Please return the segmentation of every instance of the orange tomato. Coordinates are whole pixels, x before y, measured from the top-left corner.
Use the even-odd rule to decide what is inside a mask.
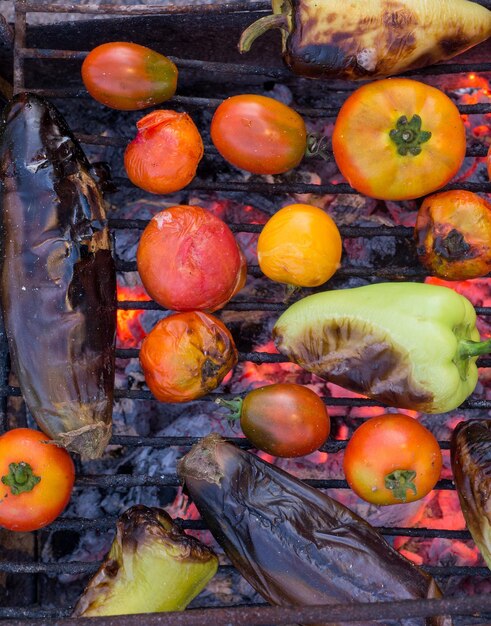
[[[86,56],[82,65],[82,79],[87,90],[94,99],[109,107],[120,110],[139,110],[154,105],[162,103],[174,95],[177,86],[178,70],[174,63],[164,56],[143,46],[127,42],[109,42],[96,47]]]
[[[466,145],[465,128],[457,108],[447,95],[438,89],[420,82],[404,78],[390,78],[369,83],[357,89],[344,103],[335,122],[332,140],[334,157],[341,172],[354,189],[370,197],[389,200],[404,200],[418,198],[439,189],[452,179],[459,170],[465,157]]]
[[[434,487],[440,476],[442,465],[442,457],[439,445],[432,433],[416,420],[404,414],[385,414],[368,420],[358,427],[347,444],[343,462],[344,472],[348,483],[355,493],[364,500],[379,505],[387,505],[418,500],[428,494]]]
[[[33,531],[50,524],[65,508],[70,498],[74,483],[75,471],[73,462],[66,450],[52,443],[51,439],[39,431],[23,428],[19,428],[7,432],[0,437],[0,526],[16,531]]]
[[[190,183],[196,174],[196,170],[204,152],[204,147],[200,133],[189,115],[169,110],[156,110],[141,118],[137,123],[137,137],[127,146],[124,156],[124,163],[127,174],[132,183],[149,192],[157,194],[167,194],[175,192],[183,188]]]
[[[260,233],[257,250],[259,265],[264,274],[273,280],[296,286],[311,287],[323,284],[339,269],[342,252],[342,243],[339,231],[335,223],[329,215],[317,207],[304,204],[293,204],[283,208],[270,218]]]
[[[307,145],[307,134],[304,121],[298,113],[286,105],[272,98],[253,94],[244,94],[231,97],[223,101],[216,110],[212,120],[210,132],[213,143],[222,156],[233,165],[249,172],[259,174],[279,174],[295,168],[302,161]]]
[[[417,252],[423,265],[435,276],[449,280],[464,280],[483,276],[491,272],[491,203],[474,193],[462,189],[434,194],[425,198],[418,212],[415,229]]]
[[[139,273],[146,290],[153,299],[163,306],[177,311],[194,310],[214,311],[224,306],[245,284],[247,271],[246,261],[229,227],[219,218],[199,206],[177,205],[164,210],[154,216],[142,234],[137,251],[137,264]]]
[[[170,315],[160,321],[143,341],[140,353],[140,360],[147,384],[151,392],[161,402],[186,402],[202,397],[217,387],[226,375],[237,363],[238,355],[232,336],[224,324],[213,316],[203,312],[193,311]]]

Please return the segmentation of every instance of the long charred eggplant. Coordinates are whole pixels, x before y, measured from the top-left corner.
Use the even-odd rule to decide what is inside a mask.
[[[111,548],[102,565],[81,596],[73,612],[74,617],[86,617],[184,610],[191,600],[198,595],[215,574],[218,566],[218,559],[212,550],[193,537],[183,533],[164,510],[140,505],[129,508],[117,521],[117,533]]]
[[[283,471],[226,442],[218,435],[212,434],[197,444],[179,462],[178,473],[211,532],[236,567],[255,589],[271,604],[289,606],[322,605],[341,603],[388,601],[399,599],[438,598],[441,594],[434,580],[399,554],[366,522],[341,504]],[[450,619],[442,617],[423,620],[404,620],[396,623],[400,626],[419,624],[446,626],[452,623]]]
[[[455,483],[462,510],[467,526],[487,565],[491,570],[491,420],[474,419],[467,421],[460,422],[453,431],[451,443],[451,460]]]
[[[11,356],[24,398],[39,427],[58,443],[88,459],[100,457],[111,435],[116,323],[116,280],[103,199],[84,153],[59,112],[48,102],[32,94],[24,93],[16,96],[4,110],[0,142],[0,176],[2,203],[3,259],[1,278],[3,311]]]

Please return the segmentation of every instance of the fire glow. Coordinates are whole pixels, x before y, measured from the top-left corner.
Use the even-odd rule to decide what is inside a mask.
[[[117,337],[119,344],[127,348],[138,346],[146,334],[140,322],[140,318],[144,311],[136,309],[127,310],[123,309],[118,309],[117,314]],[[117,287],[117,298],[119,302],[138,301],[151,301],[143,287],[137,285],[132,287],[119,285]]]

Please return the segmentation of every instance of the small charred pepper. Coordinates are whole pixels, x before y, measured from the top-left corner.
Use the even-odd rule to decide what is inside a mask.
[[[451,446],[451,461],[454,478],[462,510],[467,526],[487,565],[491,570],[491,420],[475,419],[467,421],[460,422],[452,433]]]
[[[2,201],[3,259],[1,278],[1,298],[10,352],[22,393],[33,416],[41,429],[59,444],[85,458],[101,457],[111,434],[116,322],[116,275],[102,194],[83,151],[60,114],[50,103],[32,94],[24,93],[16,96],[5,110],[0,140],[0,188]]]
[[[81,596],[73,612],[73,617],[89,617],[174,611],[184,610],[193,598],[197,596],[216,573],[218,566],[218,559],[212,550],[193,537],[183,533],[164,510],[138,505],[127,510],[118,520],[116,537],[104,562]]]
[[[297,74],[312,78],[333,78],[355,80],[387,77],[412,69],[420,68],[457,55],[491,36],[491,11],[469,0],[401,0],[394,2],[379,0],[347,3],[343,0],[272,0],[273,14],[259,19],[245,30],[239,42],[239,52],[248,51],[254,40],[268,29],[279,28],[282,33],[283,57],[288,67]]]
[[[272,333],[278,350],[292,361],[322,378],[391,406],[431,413],[444,413],[457,407],[474,391],[478,377],[476,362],[477,356],[491,351],[491,340],[481,342],[476,325],[476,314],[471,302],[451,289],[434,285],[415,283],[379,283],[356,288],[321,293],[306,297],[289,307],[276,323]]]
[[[198,442],[179,463],[178,472],[208,527],[234,565],[252,586],[271,604],[282,606],[302,606],[442,597],[433,578],[396,552],[373,527],[340,503],[287,473],[228,443],[215,433]],[[398,626],[430,625],[435,626],[451,625],[451,619],[436,617],[425,620],[398,620]],[[375,622],[366,620],[357,624],[366,626]],[[395,622],[384,620],[384,626],[392,626]],[[332,624],[326,609],[326,621]]]

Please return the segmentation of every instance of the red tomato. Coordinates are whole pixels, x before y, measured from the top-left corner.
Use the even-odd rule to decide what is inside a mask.
[[[23,428],[19,428],[7,432],[0,437],[0,526],[16,531],[33,531],[50,524],[65,508],[70,498],[74,483],[75,471],[73,462],[66,450],[53,444],[50,438],[39,431]]]
[[[385,414],[368,420],[355,431],[347,445],[344,456],[344,471],[349,485],[358,496],[367,501],[379,505],[387,505],[418,500],[428,494],[434,487],[440,476],[442,465],[442,457],[439,445],[433,434],[416,420],[404,414]]]
[[[239,399],[229,402],[220,400],[219,404],[233,408],[240,417],[240,422],[243,433],[255,447],[274,456],[291,458],[308,455],[325,443],[330,431],[330,421],[325,404],[317,394],[308,388],[298,384],[280,383],[259,388],[249,392],[243,400]]]
[[[149,192],[157,194],[169,194],[182,189],[192,181],[204,152],[204,148],[201,136],[193,121],[187,114],[168,110],[155,110],[142,118],[137,123],[137,137],[127,146],[124,156],[124,163],[127,174],[132,183]]]
[[[208,211],[198,206],[177,205],[160,212],[154,216],[142,234],[137,251],[137,264],[139,273],[146,290],[153,299],[163,306],[177,311],[196,310],[214,311],[224,306],[245,284],[247,269],[245,259],[229,227],[220,219]]]
[[[147,384],[153,394],[161,402],[186,402],[202,397],[217,387],[226,375],[237,362],[238,356],[232,336],[224,324],[213,316],[203,312],[194,311],[174,314],[161,320],[143,341],[140,353],[140,360]]]
[[[82,78],[86,88],[91,96],[96,100],[109,107],[120,110],[138,110],[164,102],[174,95],[177,83],[178,71],[174,63],[164,56],[141,45],[125,42],[111,42],[100,45],[89,52],[82,65]]]
[[[238,168],[257,174],[279,174],[292,169],[299,165],[305,153],[307,144],[307,136],[305,124],[301,116],[288,106],[272,98],[250,94],[246,94],[231,97],[222,102],[216,110],[213,117],[210,130],[213,143],[223,157]]]

